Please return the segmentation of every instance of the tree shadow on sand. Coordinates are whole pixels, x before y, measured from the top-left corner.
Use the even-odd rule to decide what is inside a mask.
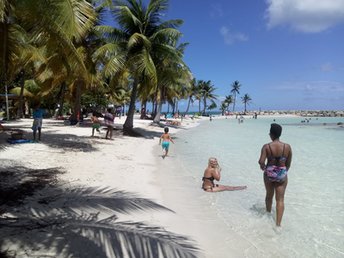
[[[11,164],[11,166],[3,166],[0,170],[0,257],[16,257],[24,254],[29,257],[87,257],[127,257],[131,258],[138,257],[198,257],[199,251],[194,242],[186,237],[167,231],[163,228],[149,225],[141,222],[125,221],[119,221],[117,214],[128,214],[138,211],[144,212],[157,211],[174,212],[148,199],[138,197],[133,193],[107,188],[79,187],[59,180],[58,175],[64,172],[59,168],[41,169],[31,169]]]
[[[141,137],[150,139],[154,139],[155,137],[160,138],[163,132],[163,128],[167,126],[171,128],[185,129],[185,128],[178,126],[171,125],[167,125],[163,123],[156,123],[152,122],[150,125],[150,126],[158,128],[161,128],[161,132],[158,132],[154,130],[149,130],[149,126],[147,130],[147,128],[136,127],[132,129],[129,131],[123,131],[123,135],[126,135],[134,137]]]

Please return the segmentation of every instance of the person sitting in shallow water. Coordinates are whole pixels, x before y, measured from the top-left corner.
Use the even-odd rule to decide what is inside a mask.
[[[212,157],[210,159],[209,157],[208,165],[204,172],[204,175],[202,179],[203,182],[202,187],[203,190],[209,192],[231,191],[238,190],[242,190],[247,188],[247,186],[229,186],[216,184],[215,185],[214,180],[220,181],[221,175],[221,169],[216,158]]]

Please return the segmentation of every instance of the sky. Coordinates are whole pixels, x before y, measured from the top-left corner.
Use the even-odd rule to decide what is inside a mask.
[[[256,110],[344,110],[344,0],[188,0],[170,0],[168,10],[162,20],[175,19],[181,19],[185,22],[179,29],[183,34],[181,42],[188,42],[184,60],[197,80],[210,80],[216,89],[215,93],[218,97],[218,107],[226,95],[230,95],[231,85],[237,79],[241,84],[240,94],[237,98],[236,111],[242,111],[244,107],[240,98],[246,93],[253,99],[246,109]],[[186,102],[180,102],[178,107],[182,112],[186,107]],[[198,104],[194,103],[194,110],[198,109]]]

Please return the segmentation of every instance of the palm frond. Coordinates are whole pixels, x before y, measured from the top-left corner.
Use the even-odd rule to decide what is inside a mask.
[[[0,170],[0,200],[1,210],[12,214],[12,218],[0,217],[0,247],[5,248],[7,244],[15,243],[17,255],[20,255],[21,251],[30,250],[26,255],[33,257],[37,255],[36,250],[56,254],[60,257],[68,257],[72,256],[81,257],[138,257],[197,257],[199,252],[193,241],[184,236],[179,235],[156,226],[151,226],[141,222],[123,221],[118,221],[118,217],[113,212],[124,213],[130,213],[136,211],[145,211],[154,210],[171,211],[166,208],[149,200],[138,197],[134,194],[109,188],[87,188],[64,185],[58,180],[57,175],[63,173],[59,168],[43,169],[30,169],[16,165],[11,161],[2,160],[3,166]],[[104,218],[103,212],[106,208],[112,210],[112,214]]]

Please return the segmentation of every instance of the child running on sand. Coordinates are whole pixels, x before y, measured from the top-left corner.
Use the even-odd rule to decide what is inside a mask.
[[[94,132],[96,129],[99,134],[100,132],[99,127],[100,129],[100,123],[99,119],[96,115],[95,112],[93,112],[91,117],[92,125],[92,137],[94,136]]]
[[[161,136],[159,141],[159,145],[161,144],[163,152],[163,153],[162,157],[165,158],[168,154],[169,146],[170,142],[174,143],[174,142],[168,132],[169,132],[169,128],[167,127],[164,128],[164,132]],[[162,145],[161,143],[162,141]]]

